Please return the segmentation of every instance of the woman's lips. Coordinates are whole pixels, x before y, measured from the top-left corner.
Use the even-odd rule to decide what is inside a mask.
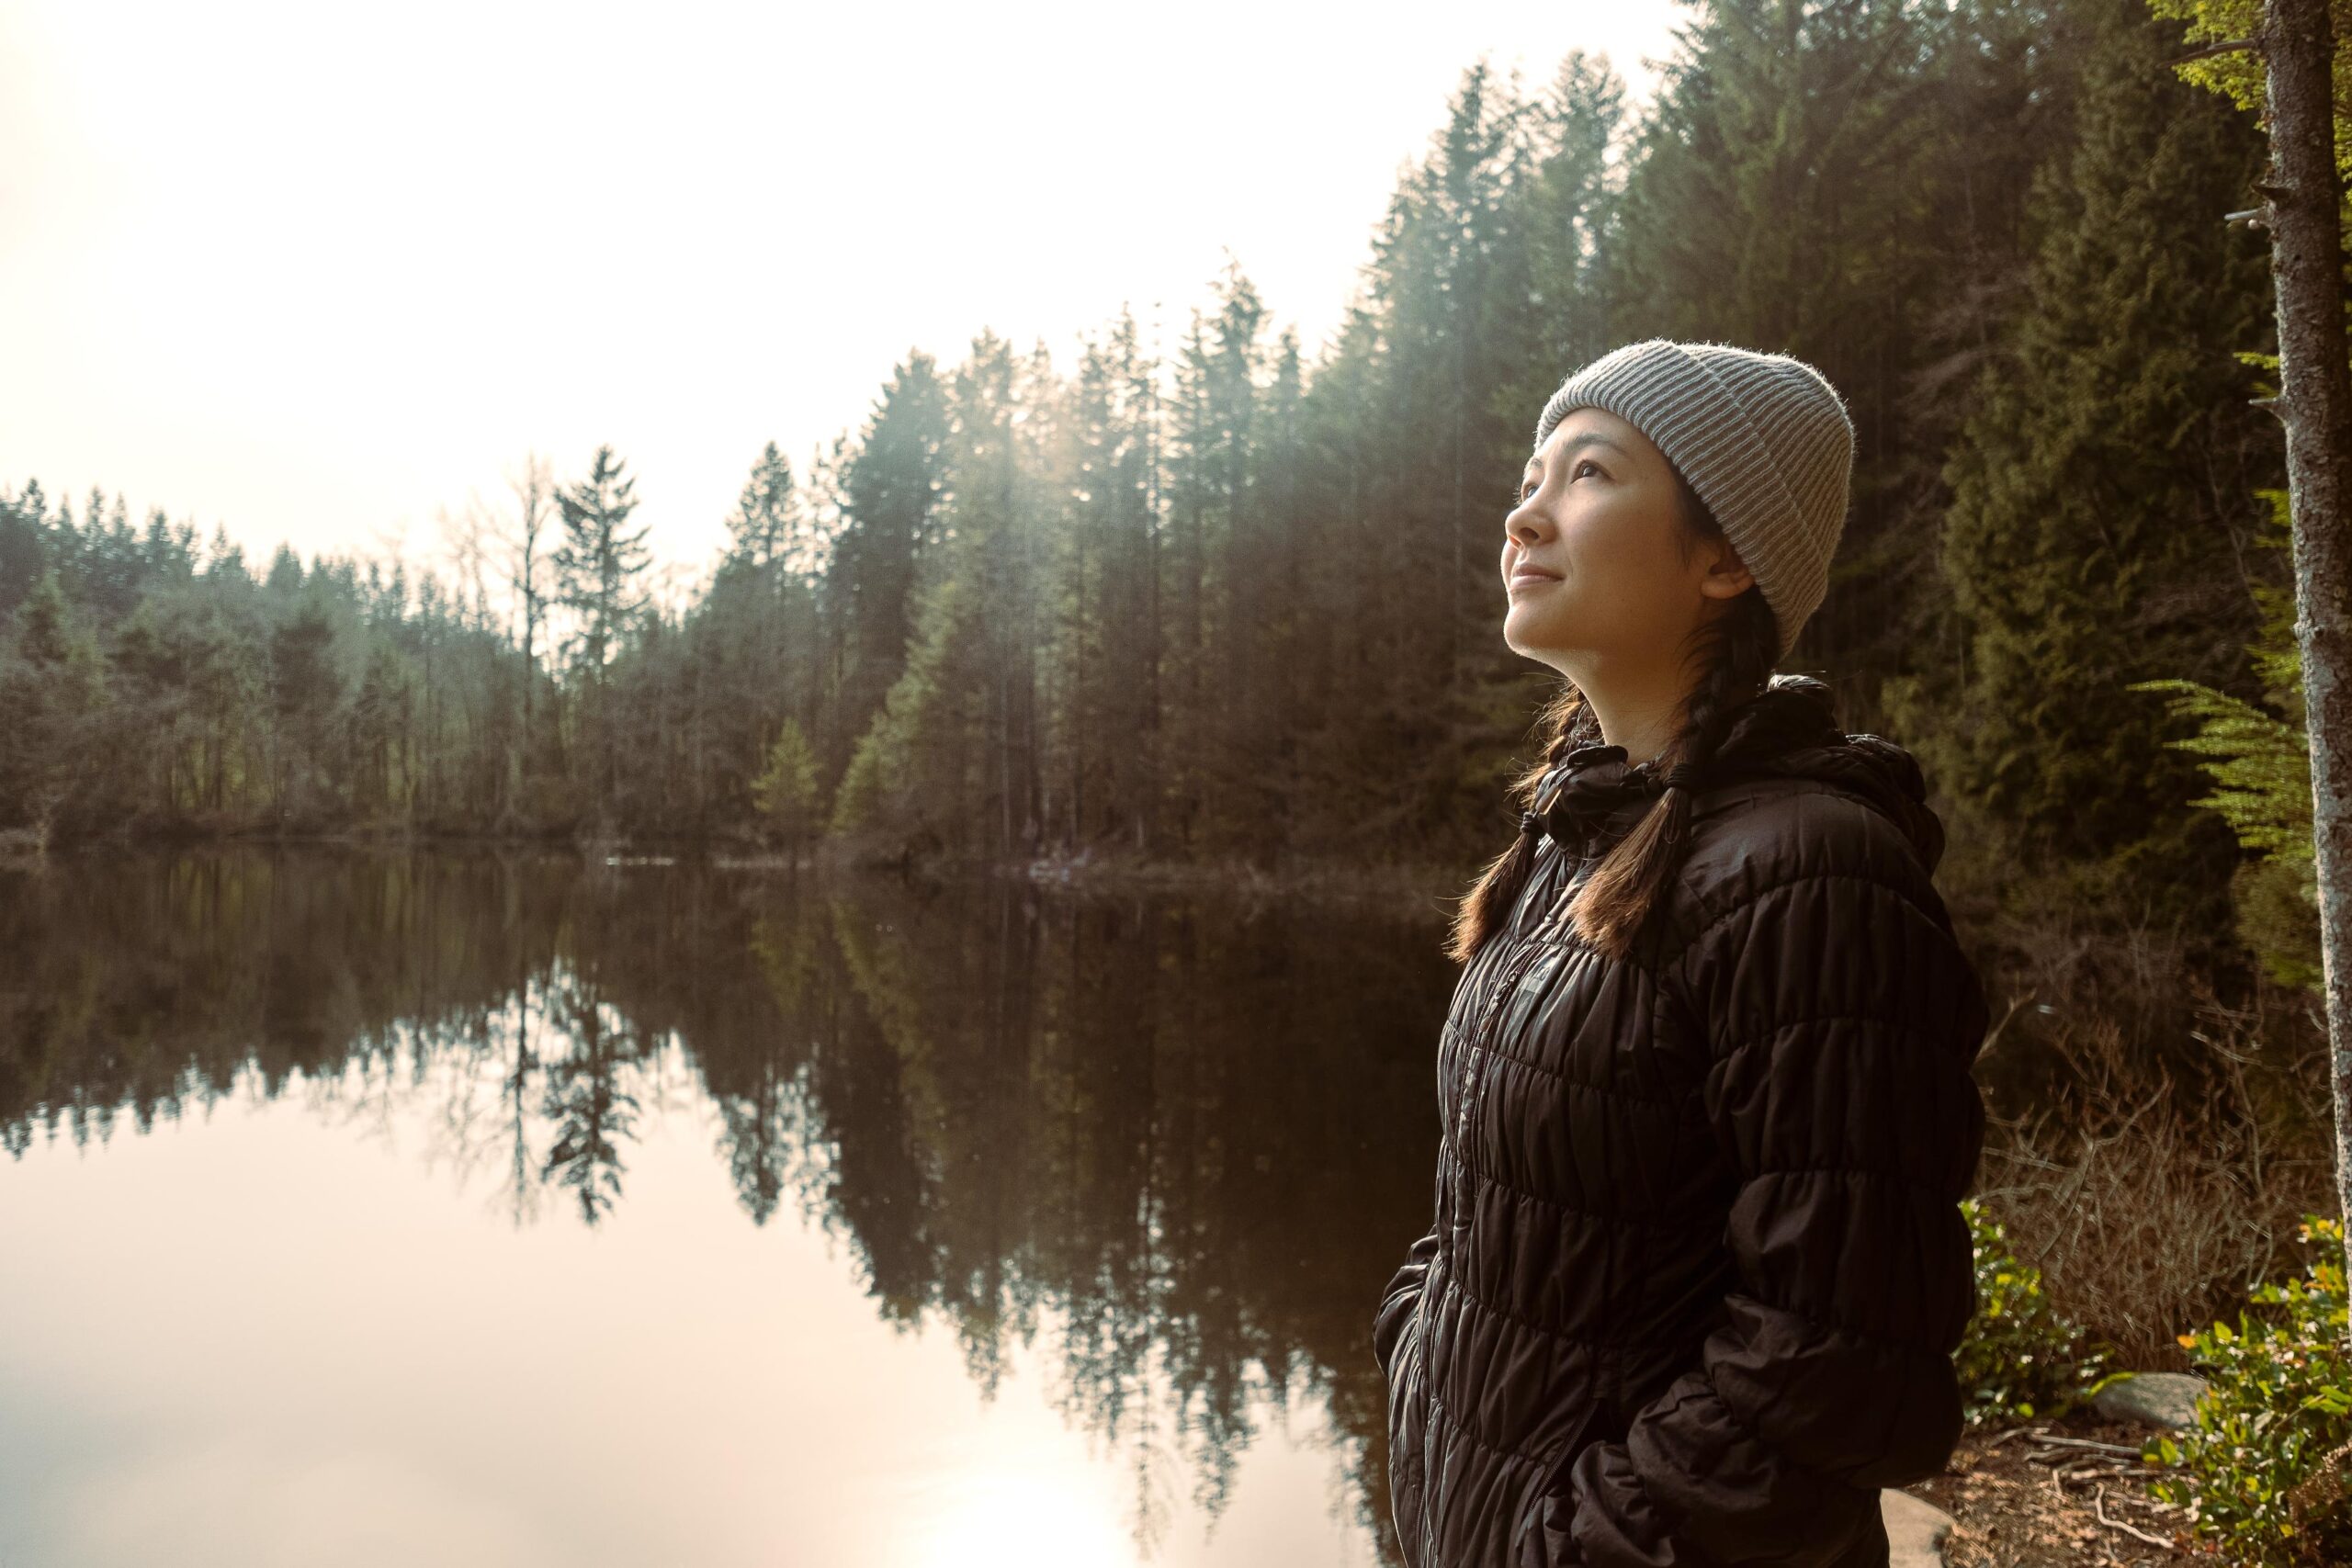
[[[1521,569],[1512,574],[1508,582],[1508,592],[1515,592],[1529,585],[1560,581],[1558,575],[1531,569]]]

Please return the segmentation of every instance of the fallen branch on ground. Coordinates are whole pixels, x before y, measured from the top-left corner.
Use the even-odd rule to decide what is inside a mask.
[[[2124,1532],[2152,1545],[2171,1549],[2174,1543],[2168,1540],[2155,1536],[2120,1520],[2111,1519],[2103,1512],[2104,1489],[2103,1485],[2097,1489],[2094,1499],[2094,1514],[2100,1524]]]

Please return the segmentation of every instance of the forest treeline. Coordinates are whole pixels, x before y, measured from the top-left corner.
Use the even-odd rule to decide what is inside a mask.
[[[2163,703],[2129,683],[2179,677],[2246,700],[2275,699],[2249,649],[2278,630],[2260,596],[2290,577],[2264,493],[2284,479],[2260,358],[2274,344],[2264,238],[2222,218],[2248,205],[2264,149],[2252,116],[2176,73],[2184,34],[2141,0],[1709,0],[1686,21],[1653,105],[1636,114],[1607,61],[1577,52],[1537,87],[1474,64],[1380,219],[1342,325],[1310,355],[1236,264],[1162,333],[1125,313],[1082,337],[1070,362],[984,332],[956,365],[910,352],[863,422],[797,465],[772,444],[747,475],[723,559],[690,593],[656,602],[627,456],[605,448],[560,473],[535,458],[430,570],[356,556],[249,562],[224,535],[24,485],[0,501],[0,826],[36,837],[323,831],[673,837],[775,844],[826,836],[990,858],[1105,849],[1170,860],[1375,857],[1464,865],[1509,840],[1504,784],[1532,754],[1529,723],[1552,678],[1501,644],[1500,522],[1544,398],[1568,371],[1625,341],[1657,334],[1793,353],[1822,369],[1847,397],[1859,438],[1852,510],[1826,601],[1785,666],[1825,675],[1853,728],[1889,733],[1918,751],[1951,807],[2020,863],[2085,867],[2085,886],[2125,897],[2225,886],[2239,852],[2222,823],[2185,807],[2205,785]]]

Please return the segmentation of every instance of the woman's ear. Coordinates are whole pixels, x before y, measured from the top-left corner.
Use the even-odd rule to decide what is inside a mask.
[[[1707,596],[1728,600],[1745,592],[1754,583],[1754,579],[1726,537],[1709,542],[1707,548],[1712,552],[1700,583],[1702,592]]]

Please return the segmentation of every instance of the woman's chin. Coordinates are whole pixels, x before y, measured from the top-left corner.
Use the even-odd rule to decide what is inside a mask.
[[[1561,639],[1550,634],[1557,629],[1544,624],[1547,618],[1527,614],[1521,606],[1514,605],[1503,621],[1503,637],[1507,646],[1516,652],[1530,658],[1542,659],[1554,650]]]

